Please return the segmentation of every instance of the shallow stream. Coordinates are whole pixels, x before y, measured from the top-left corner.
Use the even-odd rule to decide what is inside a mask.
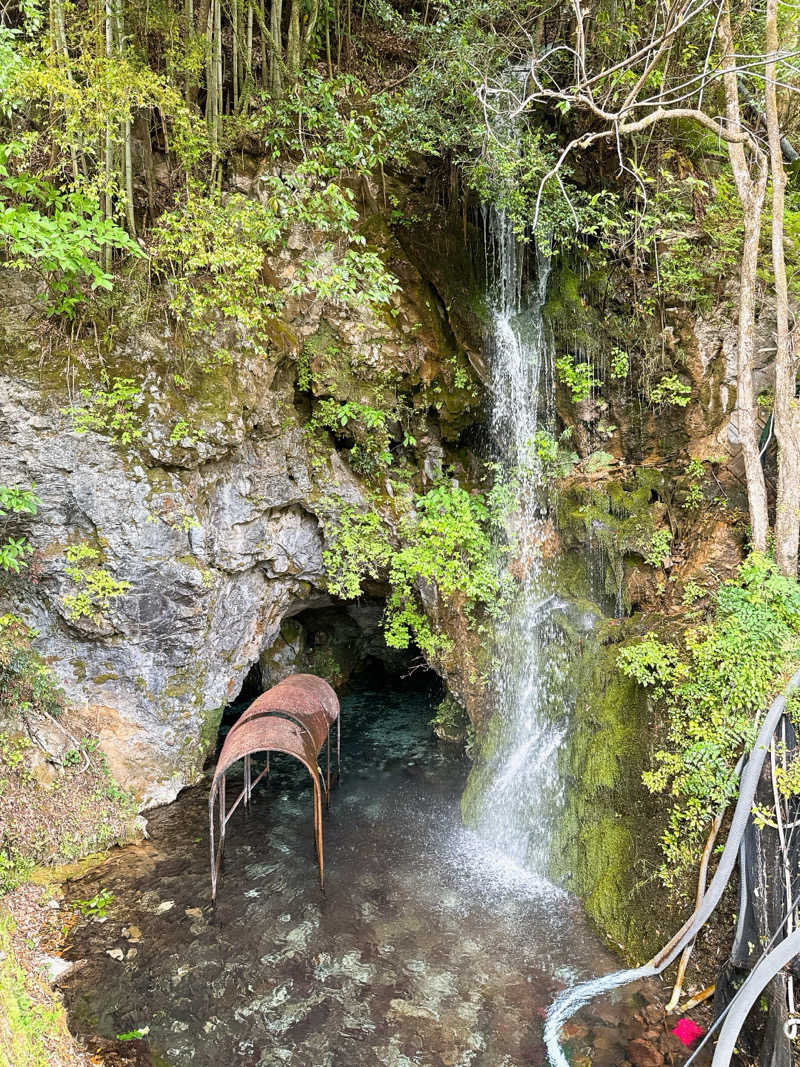
[[[437,743],[428,724],[433,709],[429,692],[361,686],[352,688],[342,701],[343,773],[325,821],[326,887],[320,892],[312,842],[310,779],[299,763],[273,755],[273,772],[257,789],[248,816],[238,810],[229,827],[217,908],[210,903],[206,782],[149,816],[150,841],[115,852],[107,862],[67,888],[72,901],[88,900],[103,889],[114,895],[104,918],[81,916],[71,933],[67,958],[84,961],[64,983],[72,1027],[90,1040],[147,1030],[144,1039],[119,1043],[141,1063],[205,1067],[377,1067],[520,1067],[547,1063],[541,1039],[544,1012],[556,988],[618,966],[586,924],[577,901],[502,859],[460,822],[459,800],[468,769],[467,760]],[[650,992],[635,991],[596,1006],[571,1027],[567,1044],[573,1064],[616,1067],[629,1062],[631,1044],[657,1044],[661,1038]]]

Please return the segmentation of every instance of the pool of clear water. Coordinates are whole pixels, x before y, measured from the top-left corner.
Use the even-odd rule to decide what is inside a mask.
[[[81,962],[63,985],[72,1027],[89,1040],[142,1033],[141,1039],[118,1043],[141,1063],[204,1067],[377,1067],[517,1067],[547,1063],[542,1041],[543,1015],[556,989],[572,981],[614,969],[618,964],[589,928],[575,899],[505,860],[460,823],[459,800],[469,765],[462,755],[436,741],[430,728],[431,694],[399,684],[396,688],[356,685],[342,700],[343,772],[325,820],[326,885],[320,891],[312,841],[310,781],[302,766],[274,755],[270,777],[257,788],[249,815],[238,810],[230,823],[216,909],[211,905],[207,832],[208,779],[149,817],[149,841],[122,849],[67,890],[73,901],[89,899],[102,890],[113,895],[105,915],[78,916],[66,957]],[[645,1030],[646,997],[638,992],[622,995],[596,1015],[575,1023],[567,1037],[574,1064],[625,1064],[627,1043]]]

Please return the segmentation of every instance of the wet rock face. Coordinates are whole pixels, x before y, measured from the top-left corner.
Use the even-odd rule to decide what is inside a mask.
[[[385,487],[353,472],[345,445],[308,433],[309,406],[324,396],[379,405],[386,380],[399,383],[420,426],[417,454],[421,473],[429,456],[444,456],[442,440],[479,417],[480,386],[430,287],[394,241],[385,246],[389,266],[404,280],[390,316],[294,303],[270,359],[248,356],[232,329],[222,340],[230,351],[240,344],[233,365],[186,370],[198,353],[180,354],[170,333],[149,323],[124,330],[100,366],[91,349],[42,355],[41,338],[27,325],[35,295],[19,278],[8,279],[8,300],[0,313],[0,485],[33,486],[42,503],[35,517],[15,521],[9,533],[26,536],[36,551],[29,568],[0,587],[0,612],[13,611],[38,631],[37,646],[47,658],[69,700],[98,733],[117,781],[136,792],[145,807],[165,803],[196,778],[216,734],[222,707],[237,695],[250,666],[278,641],[282,622],[306,609],[327,606],[321,518],[346,505],[367,506],[366,493]],[[66,409],[84,403],[78,388],[107,390],[115,377],[135,380],[139,392],[134,412],[135,441],[122,442],[110,423],[80,435]],[[298,403],[295,366],[304,352],[315,373],[313,395]],[[92,595],[85,611],[79,598],[111,583],[128,583],[114,596]],[[460,360],[465,369],[450,392],[446,380]],[[95,554],[75,562],[68,554],[82,544]],[[288,252],[275,269],[292,272]]]

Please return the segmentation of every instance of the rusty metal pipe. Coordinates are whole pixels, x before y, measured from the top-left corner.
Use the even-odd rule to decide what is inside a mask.
[[[213,776],[209,800],[209,823],[212,899],[215,901],[224,848],[226,825],[241,801],[247,809],[254,788],[265,774],[269,774],[269,752],[278,751],[291,755],[305,766],[312,778],[314,839],[320,874],[320,885],[324,888],[324,862],[322,820],[323,792],[328,805],[331,788],[330,757],[330,732],[335,721],[337,729],[337,778],[340,764],[341,742],[338,698],[328,683],[314,675],[298,674],[289,677],[257,698],[242,714],[226,736]],[[228,811],[226,801],[226,771],[241,758],[244,762],[244,782],[242,790]],[[260,750],[267,753],[266,766],[253,782],[251,756]],[[219,844],[215,847],[214,822],[214,800],[219,799]],[[326,744],[326,775],[322,771],[318,762],[322,746]]]

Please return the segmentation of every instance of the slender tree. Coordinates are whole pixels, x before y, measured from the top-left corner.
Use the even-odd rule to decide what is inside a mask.
[[[788,298],[783,246],[784,173],[782,156],[787,146],[780,133],[775,87],[778,56],[777,0],[768,0],[764,54],[749,55],[735,46],[730,0],[682,0],[678,4],[656,5],[646,29],[626,54],[609,62],[591,49],[591,23],[587,28],[586,7],[575,1],[572,6],[572,36],[568,41],[540,49],[531,38],[531,62],[524,94],[518,95],[507,87],[486,82],[480,90],[486,112],[498,107],[498,95],[513,97],[511,112],[515,116],[536,105],[556,106],[565,113],[578,113],[583,130],[566,144],[541,182],[536,203],[534,226],[538,223],[543,191],[554,180],[570,202],[561,174],[568,157],[598,142],[609,141],[616,147],[620,169],[639,181],[622,145],[647,130],[666,123],[692,123],[709,131],[726,144],[743,219],[743,240],[739,266],[736,429],[744,463],[753,547],[763,551],[768,547],[770,529],[767,492],[759,447],[759,427],[753,380],[756,310],[763,210],[770,176],[772,180],[772,257],[776,297],[776,379],[775,428],[779,451],[779,485],[776,527],[776,553],[783,573],[796,574],[800,517],[800,415],[795,397],[796,368],[788,326]],[[759,129],[743,115],[739,78],[752,75],[760,63],[765,71],[769,151],[765,150]],[[688,36],[706,58],[698,71],[684,74],[678,51]],[[716,106],[721,85],[725,114],[720,116]]]
[[[765,118],[768,138],[772,191],[771,243],[775,294],[776,335],[776,368],[774,415],[776,436],[778,443],[778,484],[775,529],[775,549],[777,566],[786,575],[796,575],[800,534],[800,406],[796,394],[797,363],[789,326],[789,303],[784,248],[784,227],[785,175],[777,99],[777,63],[779,52],[778,21],[778,0],[766,0],[765,42],[767,58],[765,73]]]

